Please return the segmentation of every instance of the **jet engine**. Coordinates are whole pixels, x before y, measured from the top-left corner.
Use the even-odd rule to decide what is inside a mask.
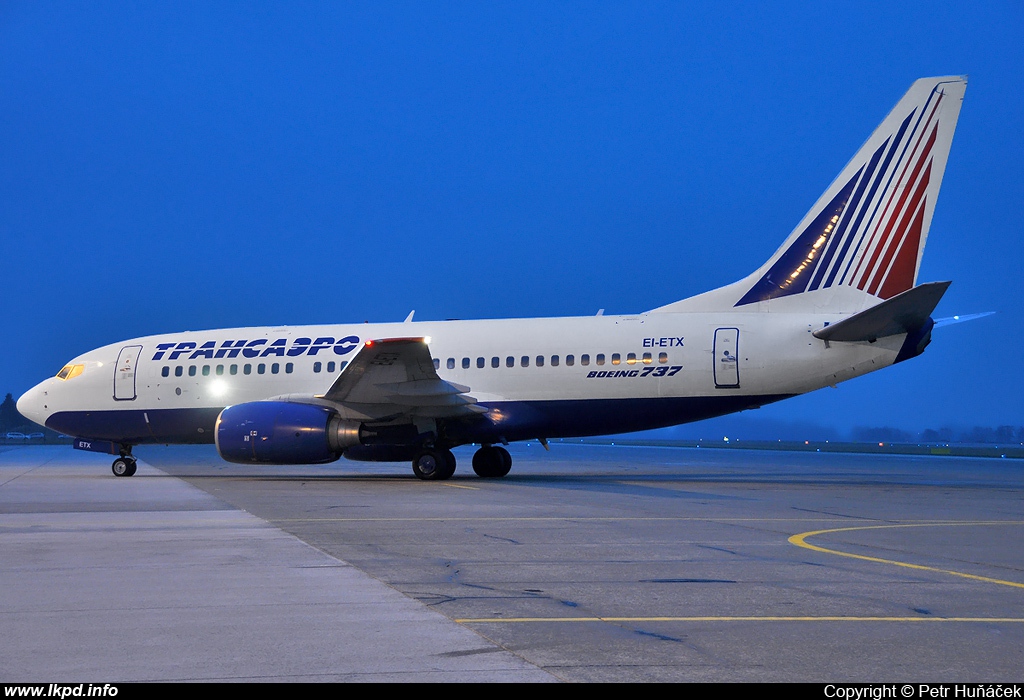
[[[343,419],[330,408],[317,405],[278,401],[261,401],[229,406],[221,412],[216,423],[215,440],[219,454],[227,461],[236,463],[299,464],[327,463],[337,460],[346,448],[361,444],[360,437],[362,427],[359,422]]]

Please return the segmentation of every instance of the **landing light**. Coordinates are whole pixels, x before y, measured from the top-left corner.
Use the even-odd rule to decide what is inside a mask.
[[[216,397],[220,397],[226,394],[228,390],[228,386],[226,382],[218,379],[211,382],[209,386],[209,390],[212,396]]]

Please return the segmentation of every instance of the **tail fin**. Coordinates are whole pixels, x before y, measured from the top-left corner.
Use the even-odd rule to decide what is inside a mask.
[[[652,310],[656,312],[695,311],[722,311],[815,310],[853,314],[914,287],[966,86],[966,78],[953,76],[917,80],[775,253],[760,269],[737,283]]]

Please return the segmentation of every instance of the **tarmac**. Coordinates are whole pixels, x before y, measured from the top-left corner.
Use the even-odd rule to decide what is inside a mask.
[[[556,680],[552,675],[359,570],[270,525],[140,461],[137,477],[121,480],[97,471],[95,458],[63,447],[19,447],[0,452],[0,682],[34,682],[225,681],[311,681],[542,682]]]
[[[472,449],[459,447],[457,474],[446,482],[420,482],[407,464],[339,463],[288,467],[257,467],[223,463],[212,446],[138,447],[139,471],[133,478],[113,478],[108,457],[54,445],[0,449],[0,682],[118,682],[132,681],[639,682],[1008,683],[1024,681],[1024,461],[1014,459],[592,445],[552,442],[550,453],[535,444],[513,444],[514,469],[504,479],[479,479],[467,468]]]

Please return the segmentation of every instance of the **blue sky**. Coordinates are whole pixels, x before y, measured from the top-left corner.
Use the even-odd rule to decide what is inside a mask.
[[[739,279],[766,260],[916,77],[969,73],[970,81],[919,279],[955,281],[935,315],[996,310],[997,316],[941,330],[923,357],[852,382],[761,410],[765,419],[852,426],[1024,425],[1021,267],[1024,251],[1018,209],[1024,203],[1022,53],[1024,6],[1020,3],[779,3],[768,7],[695,3],[56,3],[8,1],[0,5],[0,223],[3,329],[0,339],[0,390],[19,394],[87,349],[148,333],[232,326],[402,320],[415,307],[418,319],[580,315],[641,311]]]

